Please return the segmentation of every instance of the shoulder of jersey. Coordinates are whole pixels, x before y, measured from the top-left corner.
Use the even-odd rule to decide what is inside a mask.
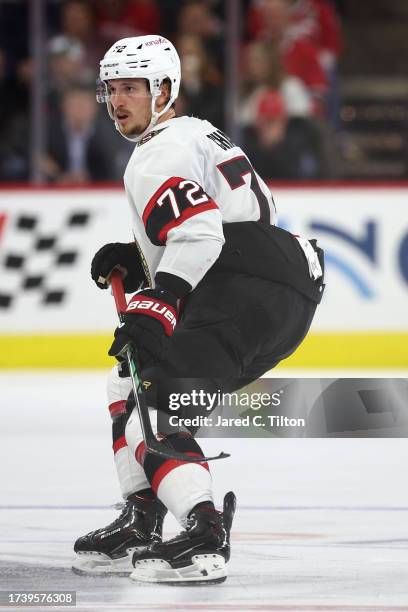
[[[183,146],[187,145],[193,140],[199,138],[214,129],[212,125],[207,121],[192,117],[182,116],[173,119],[163,123],[163,127],[159,124],[138,143],[136,150],[142,154],[144,150],[158,149],[171,143]]]
[[[164,174],[169,173],[182,177],[184,165],[193,161],[196,155],[201,150],[206,157],[210,145],[210,134],[217,130],[209,121],[187,116],[182,116],[159,124],[141,140],[135,148],[126,168],[125,177],[125,182],[130,180],[130,175],[143,175],[153,168],[158,169]],[[179,163],[183,164],[181,169]]]

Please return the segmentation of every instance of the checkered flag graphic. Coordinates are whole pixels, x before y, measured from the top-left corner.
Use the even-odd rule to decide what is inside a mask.
[[[12,308],[15,303],[26,295],[35,293],[38,297],[39,303],[46,305],[61,305],[66,298],[66,290],[57,281],[60,271],[65,270],[75,265],[80,253],[80,244],[74,248],[65,246],[71,235],[79,229],[84,229],[89,225],[91,216],[89,211],[72,211],[52,230],[44,229],[44,221],[40,214],[20,214],[16,217],[8,220],[9,230],[12,234],[12,240],[7,243],[0,256],[0,267],[2,282],[0,288],[0,310],[6,310]]]

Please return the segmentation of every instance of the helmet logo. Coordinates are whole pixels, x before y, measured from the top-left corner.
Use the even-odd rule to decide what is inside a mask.
[[[123,52],[124,49],[126,49],[126,45],[117,45],[116,47],[115,45],[114,52],[120,53]]]
[[[168,41],[162,38],[158,38],[153,40],[145,42],[145,46],[148,46],[162,44],[165,42],[169,42]]]

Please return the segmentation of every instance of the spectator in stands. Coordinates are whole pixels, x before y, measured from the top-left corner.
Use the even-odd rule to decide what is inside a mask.
[[[178,15],[178,36],[187,35],[191,35],[199,37],[203,42],[206,54],[214,61],[219,68],[222,67],[224,51],[224,46],[222,22],[212,13],[210,3],[205,0],[187,0],[182,6]]]
[[[106,42],[99,33],[96,26],[96,17],[93,5],[91,0],[65,0],[61,7],[60,22],[61,20],[61,31],[56,38],[66,40],[66,45],[76,43],[82,46],[84,53],[82,62],[84,67],[92,70],[95,76],[99,69],[99,61],[105,52],[107,46]],[[54,44],[55,38],[50,40],[50,47]]]
[[[257,18],[254,26],[254,17],[249,18],[250,32],[257,39],[278,45],[282,58],[283,65],[288,75],[295,76],[302,80],[312,97],[314,116],[323,116],[325,109],[324,100],[328,87],[327,78],[320,64],[318,49],[306,38],[297,39],[293,37],[290,25],[292,0],[259,0],[255,6]]]
[[[338,61],[342,48],[342,41],[341,26],[333,4],[330,0],[292,0],[290,23],[291,36],[297,39],[307,39],[317,48],[319,60],[327,78],[329,85],[326,103],[328,117],[333,125],[338,126],[339,116],[339,97],[337,69]]]
[[[64,36],[55,36],[50,42],[48,48],[48,79],[47,77],[48,90],[47,103],[50,111],[58,106],[61,92],[78,82],[89,83],[95,83],[95,74],[93,70],[88,67],[85,62],[85,52],[83,46],[79,41],[70,39]]]
[[[301,180],[322,178],[323,173],[322,154],[318,132],[310,120],[303,118],[289,118],[287,112],[284,100],[279,92],[270,89],[263,92],[258,102],[257,115],[255,126],[244,129],[244,143],[250,159],[256,169],[264,179],[280,179]]]
[[[182,89],[181,93],[182,101],[177,107],[180,113],[181,103],[183,107],[183,113],[209,120],[213,124],[222,129],[224,116],[223,101],[223,91],[221,85],[221,76],[217,68],[211,62],[205,51],[202,39],[194,35],[183,35],[178,38],[177,47],[180,56],[182,73]]]
[[[120,176],[119,168],[112,163],[112,155],[119,154],[121,140],[111,129],[110,122],[106,121],[105,115],[99,114],[96,102],[94,88],[90,89],[78,85],[66,90],[62,96],[59,113],[54,113],[49,122],[47,154],[43,161],[43,169],[48,181],[69,184],[78,184],[90,181],[102,181],[119,180]]]
[[[96,0],[95,6],[97,14],[98,30],[109,46],[119,39],[131,36],[136,36],[158,32],[161,30],[160,25],[160,12],[156,2],[153,0]]]
[[[284,68],[279,47],[275,44],[263,42],[252,42],[245,48],[241,85],[241,99],[239,119],[242,126],[254,124],[257,113],[259,98],[267,88],[279,91],[285,102],[286,113],[291,117],[305,117],[313,115],[313,98],[304,83],[297,77],[287,75]]]
[[[342,42],[341,27],[333,3],[328,0],[292,0],[292,4],[290,12],[290,28],[291,36],[297,39],[308,39],[318,50],[318,55],[322,68],[328,71],[337,64],[342,48]]]

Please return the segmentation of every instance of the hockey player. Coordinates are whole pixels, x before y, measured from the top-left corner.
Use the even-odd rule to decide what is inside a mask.
[[[78,539],[74,546],[78,556],[73,568],[82,571],[124,571],[132,557],[132,580],[174,583],[211,583],[224,581],[230,552],[229,536],[235,508],[235,495],[226,494],[222,513],[214,509],[210,471],[207,464],[167,460],[146,452],[128,374],[120,353],[130,340],[137,348],[143,380],[148,380],[151,403],[158,411],[167,412],[169,392],[189,392],[196,388],[223,392],[235,390],[256,379],[294,351],[306,335],[323,289],[322,254],[315,243],[297,238],[275,226],[275,207],[268,187],[257,174],[244,152],[212,124],[194,117],[176,117],[175,103],[180,87],[180,62],[174,46],[162,36],[153,35],[122,39],[113,45],[101,62],[99,101],[104,101],[119,133],[136,144],[123,178],[132,216],[135,241],[128,244],[111,243],[100,248],[93,260],[91,274],[98,287],[107,289],[112,269],[122,270],[125,291],[132,294],[122,325],[118,327],[109,353],[123,362],[112,370],[108,385],[109,407],[113,422],[113,446],[118,475],[125,503],[122,514],[111,524]],[[190,433],[181,431],[161,437],[162,443],[184,453],[204,457],[201,448]],[[186,530],[172,540],[162,541],[162,523],[168,509]]]

